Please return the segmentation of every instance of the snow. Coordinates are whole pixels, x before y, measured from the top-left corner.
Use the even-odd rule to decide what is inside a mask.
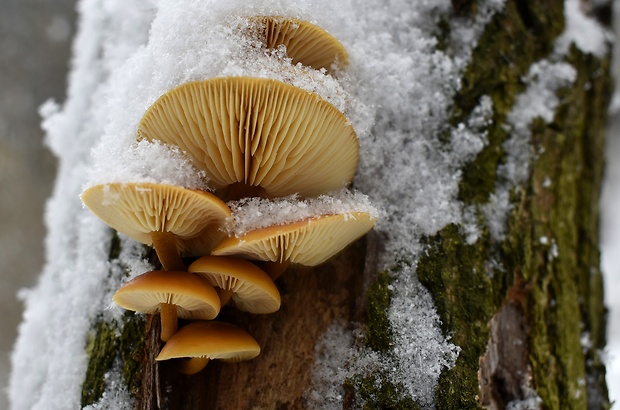
[[[435,387],[441,370],[454,365],[460,349],[442,334],[431,296],[417,280],[414,266],[423,249],[420,240],[452,223],[462,226],[472,244],[480,235],[475,210],[464,207],[456,200],[463,166],[487,145],[485,129],[494,111],[490,97],[483,96],[468,120],[450,127],[451,101],[460,86],[459,78],[486,23],[505,3],[499,0],[480,1],[474,21],[458,20],[453,23],[451,43],[442,52],[437,43],[438,25],[451,9],[450,0],[392,0],[381,3],[368,0],[317,0],[310,4],[300,0],[222,1],[214,0],[150,1],[136,0],[80,1],[81,24],[75,42],[67,101],[62,106],[50,101],[41,108],[48,145],[60,161],[55,191],[47,206],[47,263],[37,286],[20,294],[27,307],[12,360],[13,367],[9,395],[13,409],[68,409],[78,407],[86,365],[85,340],[94,320],[121,321],[121,310],[111,304],[111,295],[121,282],[153,268],[143,259],[144,248],[121,234],[122,251],[117,260],[107,261],[112,231],[80,204],[79,195],[84,187],[111,182],[159,182],[204,189],[209,183],[182,152],[156,143],[135,142],[138,123],[148,107],[166,91],[185,82],[214,77],[247,76],[277,79],[304,89],[333,104],[349,119],[359,137],[360,161],[352,192],[343,191],[300,202],[295,196],[273,200],[252,200],[230,203],[237,218],[231,222],[235,234],[272,222],[275,214],[289,222],[318,214],[363,211],[379,216],[376,227],[383,240],[380,268],[392,267],[403,258],[411,262],[393,270],[393,296],[388,315],[395,334],[393,351],[388,356],[359,347],[359,329],[348,329],[336,322],[316,345],[316,365],[307,399],[313,408],[333,408],[343,401],[342,382],[356,373],[378,370],[401,388],[400,394],[413,397],[424,408],[433,408]],[[528,86],[518,98],[506,125],[514,136],[506,141],[507,161],[499,172],[501,180],[485,208],[490,231],[495,238],[503,237],[510,190],[524,181],[528,170],[518,166],[530,159],[529,126],[536,117],[550,122],[558,104],[556,90],[574,81],[574,69],[559,59],[571,41],[584,50],[600,52],[608,35],[574,9],[574,0],[567,0],[567,30],[552,56],[533,65],[524,80]],[[331,74],[293,64],[279,52],[267,53],[243,32],[249,15],[286,15],[314,22],[338,38],[349,52],[349,68]],[[90,409],[131,407],[118,375],[118,364],[108,373],[106,395]],[[575,30],[587,29],[592,41],[579,40]]]
[[[296,195],[289,196],[270,200],[258,198],[247,198],[228,203],[233,215],[226,227],[228,234],[237,237],[243,236],[250,231],[271,226],[284,225],[310,218],[324,215],[347,214],[358,212],[364,212],[375,218],[379,217],[380,212],[371,202],[367,196],[359,192],[354,192],[344,189],[340,191],[302,200]]]
[[[566,54],[571,44],[575,44],[581,51],[600,57],[604,56],[608,51],[608,45],[611,41],[613,37],[611,32],[594,19],[586,15],[583,9],[587,5],[579,0],[565,0],[565,22],[566,28],[564,34],[556,41],[556,54]]]

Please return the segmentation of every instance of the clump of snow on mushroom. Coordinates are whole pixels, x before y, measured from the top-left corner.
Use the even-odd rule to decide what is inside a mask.
[[[182,186],[186,188],[208,190],[208,178],[204,170],[199,169],[188,159],[187,155],[174,146],[162,144],[158,141],[151,143],[147,141],[140,141],[124,146],[106,146],[107,151],[106,161],[102,161],[90,168],[88,173],[89,177],[84,188],[102,184],[131,182],[154,183]]]
[[[270,226],[286,225],[306,219],[323,215],[346,214],[357,212],[364,212],[375,218],[380,217],[380,212],[371,202],[367,195],[344,189],[329,195],[321,195],[315,198],[300,199],[296,194],[285,197],[272,199],[255,198],[246,198],[228,203],[233,215],[225,226],[228,234],[237,237],[242,236],[250,231]]]

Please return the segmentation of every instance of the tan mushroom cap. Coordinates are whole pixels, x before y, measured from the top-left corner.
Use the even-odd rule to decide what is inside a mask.
[[[364,212],[353,212],[344,214],[325,215],[285,225],[268,227],[255,230],[239,237],[228,237],[213,250],[212,255],[235,255],[248,259],[278,262],[289,262],[307,266],[315,266],[327,260],[342,250],[348,245],[364,235],[375,225],[376,217]]]
[[[208,322],[193,322],[181,328],[164,346],[155,360],[160,361],[175,358],[207,358],[211,360],[217,359],[229,362],[248,360],[257,356],[260,352],[260,347],[254,338],[242,329],[226,323],[215,321]]]
[[[297,193],[303,196],[313,196],[343,187],[350,183],[358,164],[358,142],[352,126],[341,112],[315,94],[273,79],[241,77],[224,77],[183,84],[160,97],[148,110],[140,122],[138,132],[139,138],[176,145],[190,156],[198,167],[205,170],[213,187],[221,191],[236,184],[252,187],[262,196],[275,197]]]
[[[81,198],[88,208],[111,227],[142,243],[149,245],[153,244],[153,233],[171,233],[175,235],[177,248],[181,254],[195,256],[207,254],[225,235],[219,228],[232,213],[226,204],[214,195],[208,192],[188,189],[171,185],[148,183],[112,183],[94,186],[84,191]]]
[[[268,274],[252,263],[241,259],[219,256],[205,256],[198,259],[189,266],[188,271],[206,278],[213,286],[218,287],[226,292],[230,292],[236,307],[240,310],[258,314],[273,313],[280,308],[281,301],[279,291]]]
[[[214,288],[204,279],[188,272],[176,271],[172,272],[159,270],[145,273],[124,284],[114,295],[113,299],[116,304],[128,310],[150,314],[158,313],[161,303],[176,305],[178,317],[188,319],[199,319],[210,320],[215,318],[220,310],[220,299]]]
[[[268,49],[274,49],[283,44],[286,48],[287,54],[292,60],[293,64],[299,63],[317,69],[325,68],[328,72],[333,64],[337,63],[344,67],[348,64],[348,55],[343,45],[334,37],[322,28],[303,20],[293,18],[277,16],[261,16],[251,19],[257,22],[256,34]]]

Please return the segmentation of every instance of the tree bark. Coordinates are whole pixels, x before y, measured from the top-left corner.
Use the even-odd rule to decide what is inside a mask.
[[[505,408],[509,402],[519,401],[548,409],[593,409],[609,407],[600,352],[605,343],[605,318],[598,246],[598,204],[604,161],[603,153],[606,112],[611,92],[609,57],[597,57],[572,47],[566,59],[578,72],[575,83],[559,91],[561,103],[552,122],[536,121],[531,128],[531,143],[538,154],[531,159],[529,180],[510,192],[512,207],[504,240],[496,241],[486,229],[476,243],[470,245],[459,226],[448,226],[435,236],[426,238],[427,253],[417,264],[417,275],[435,299],[444,334],[462,349],[455,366],[442,373],[436,395],[437,409]],[[377,271],[376,255],[380,247],[379,238],[372,233],[329,262],[315,269],[290,269],[276,283],[282,294],[282,310],[265,316],[249,315],[224,308],[221,319],[247,329],[263,348],[258,359],[233,365],[214,362],[194,377],[179,375],[170,363],[157,364],[153,359],[160,348],[158,318],[127,315],[127,323],[118,333],[101,324],[92,345],[95,352],[121,352],[130,393],[136,398],[136,408],[289,409],[305,408],[317,341],[334,322],[363,323],[375,339],[389,338],[389,331],[374,323],[389,306],[389,273]],[[509,1],[487,26],[462,77],[462,89],[454,99],[454,124],[466,119],[484,94],[493,98],[494,116],[488,128],[489,144],[464,170],[459,200],[479,210],[495,191],[498,167],[506,157],[502,144],[510,135],[502,126],[518,95],[525,87],[522,78],[533,63],[548,56],[564,26],[563,1]],[[103,391],[96,382],[112,364],[105,354],[92,354],[81,404],[94,403]],[[378,393],[368,408],[411,408],[409,404],[384,401]],[[356,384],[347,385],[343,408],[349,408],[362,393]],[[475,2],[455,1],[455,18],[475,12]]]

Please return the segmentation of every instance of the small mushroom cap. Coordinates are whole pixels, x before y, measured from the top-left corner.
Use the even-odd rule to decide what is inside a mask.
[[[177,248],[181,254],[195,256],[207,254],[225,235],[219,228],[231,214],[230,208],[216,196],[208,192],[188,189],[171,185],[148,183],[113,183],[93,186],[84,191],[81,197],[85,205],[108,225],[136,240],[148,245],[152,244],[151,232],[169,232],[176,235]]]
[[[191,323],[183,327],[168,340],[155,360],[161,361],[176,358],[191,358],[198,357],[207,358],[212,360],[217,359],[230,362],[248,360],[257,356],[260,352],[260,347],[255,339],[245,331],[233,325],[216,321]]]
[[[188,271],[206,278],[212,285],[228,291],[234,292],[232,298],[236,306],[240,310],[258,314],[272,313],[279,310],[281,301],[279,291],[268,274],[252,263],[241,259],[219,256],[205,256],[198,259],[189,266]]]
[[[212,255],[236,255],[248,259],[279,262],[287,261],[306,266],[315,266],[329,259],[350,244],[364,235],[375,225],[376,217],[364,212],[354,212],[343,214],[325,215],[285,225],[268,227],[255,230],[239,237],[229,237],[222,241],[213,251]]]
[[[214,288],[204,279],[188,272],[176,271],[152,271],[141,275],[128,282],[119,289],[113,297],[114,302],[125,309],[150,314],[156,313],[159,309],[160,304],[165,303],[177,305],[177,317],[188,319],[203,319],[210,320],[216,317],[220,310],[220,299]]]
[[[283,44],[286,48],[287,54],[292,60],[293,65],[299,63],[317,69],[325,68],[329,72],[332,66],[337,63],[343,67],[348,64],[348,55],[343,45],[334,37],[322,28],[303,20],[293,18],[277,16],[260,16],[252,19],[256,24],[256,35],[268,49],[275,49]]]
[[[220,191],[236,183],[261,188],[268,197],[284,196],[297,193],[303,196],[313,196],[344,187],[350,183],[358,164],[358,141],[352,126],[340,111],[316,95],[283,82],[264,78],[224,77],[183,84],[160,97],[148,110],[140,122],[138,132],[139,138],[175,145],[188,154],[198,167],[205,170],[213,187]]]

